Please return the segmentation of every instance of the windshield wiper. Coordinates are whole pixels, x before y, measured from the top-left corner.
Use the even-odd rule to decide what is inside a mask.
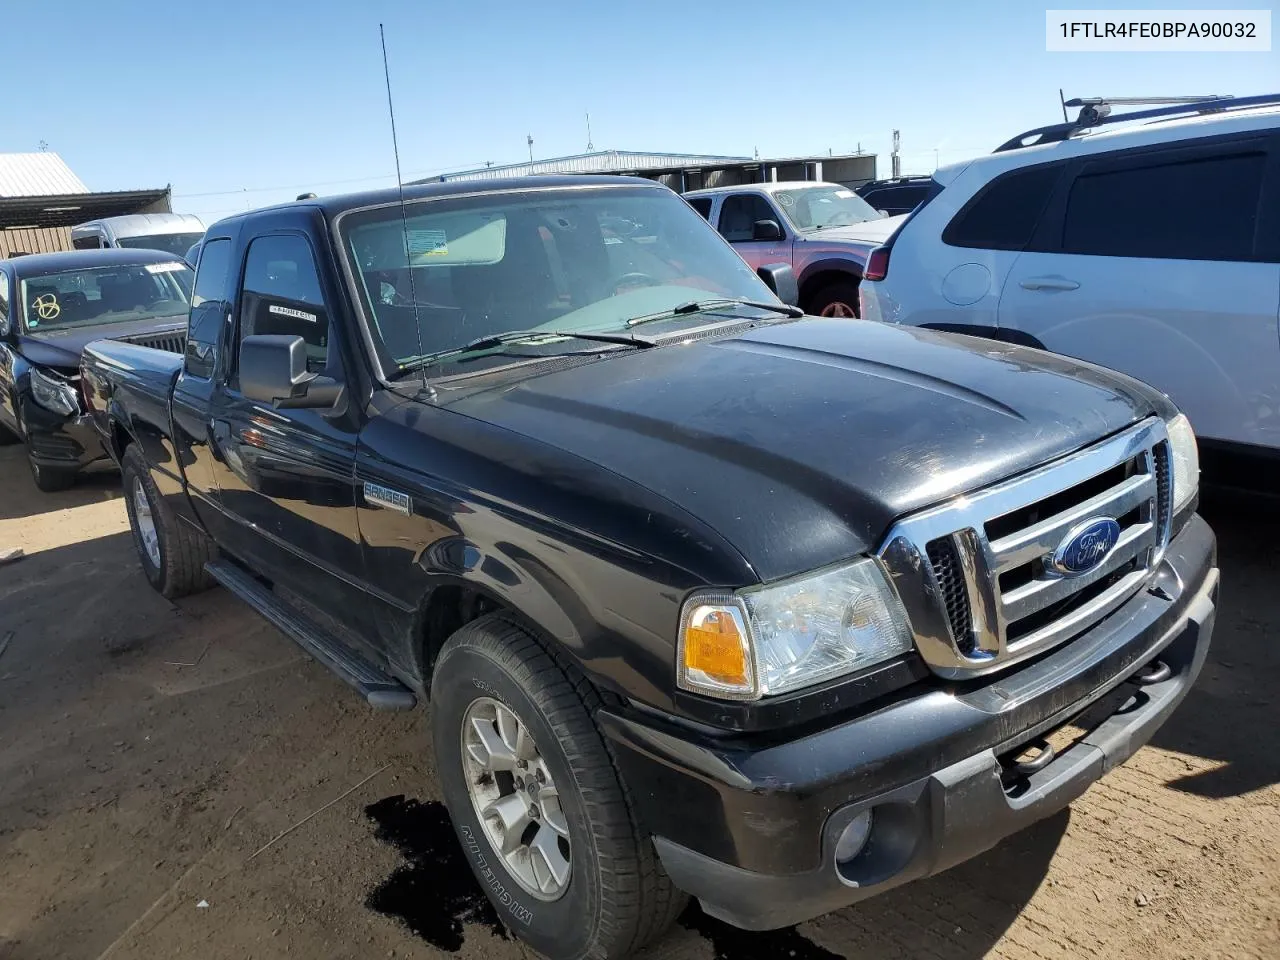
[[[669,319],[678,316],[704,312],[726,306],[745,306],[782,314],[791,318],[802,318],[805,314],[800,308],[779,303],[771,303],[731,298],[715,298],[687,302],[665,311],[636,317],[627,321],[627,327],[658,320]]]
[[[511,331],[483,336],[458,347],[419,357],[408,358],[400,363],[401,373],[433,363],[470,353],[522,341],[549,338],[564,338],[625,345],[641,348],[657,346],[653,340],[630,334],[598,332],[574,332],[533,329]]]

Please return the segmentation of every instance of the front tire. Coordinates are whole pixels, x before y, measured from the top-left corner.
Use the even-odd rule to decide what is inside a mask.
[[[860,316],[858,284],[854,282],[838,281],[822,287],[811,296],[806,312],[812,315],[837,318],[856,318]]]
[[[155,487],[144,459],[136,446],[129,446],[122,460],[122,486],[131,529],[143,570],[152,586],[166,598],[173,599],[207,589],[214,584],[203,565],[215,557],[216,549],[207,536],[178,519]]]
[[[658,861],[651,842],[633,820],[622,783],[591,713],[600,706],[598,696],[585,680],[575,682],[527,632],[497,613],[466,624],[447,642],[438,659],[431,685],[432,728],[439,778],[459,840],[479,882],[507,927],[550,960],[614,960],[631,954],[666,929],[688,899],[674,888]]]

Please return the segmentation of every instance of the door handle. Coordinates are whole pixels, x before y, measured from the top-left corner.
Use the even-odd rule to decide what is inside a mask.
[[[1078,289],[1080,285],[1078,282],[1059,277],[1038,277],[1021,280],[1019,285],[1024,289],[1031,291],[1042,290],[1049,290],[1066,291]]]

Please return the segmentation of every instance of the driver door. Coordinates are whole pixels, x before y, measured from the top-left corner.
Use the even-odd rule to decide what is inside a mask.
[[[250,334],[301,335],[307,344],[308,368],[345,381],[333,310],[323,292],[309,239],[299,232],[258,235],[249,244],[235,304],[228,368],[215,387],[211,401],[214,480],[227,522],[228,547],[256,570],[352,630],[365,634],[369,597],[362,588],[363,554],[357,525],[354,468],[360,414],[351,403],[337,410],[281,409],[245,397],[240,390],[238,368],[239,342]]]
[[[722,199],[717,220],[717,228],[723,237],[731,243],[743,259],[755,270],[767,264],[792,262],[791,239],[786,219],[776,210],[768,199],[759,193],[744,192],[727,195]],[[777,223],[783,232],[783,240],[758,241],[754,237],[754,223],[761,220],[771,220]]]

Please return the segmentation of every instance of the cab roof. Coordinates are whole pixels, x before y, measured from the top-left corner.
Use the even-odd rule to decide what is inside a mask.
[[[612,189],[642,187],[667,191],[665,186],[646,178],[609,175],[539,175],[477,181],[451,181],[420,184],[406,184],[403,188],[404,201],[519,191],[576,188]],[[332,219],[349,210],[399,202],[402,193],[397,187],[292,201],[257,209],[225,218],[218,223],[240,221],[271,213],[309,208],[320,210],[327,219]]]
[[[107,248],[91,250],[75,250],[50,253],[32,254],[0,261],[18,280],[72,270],[106,266],[126,266],[165,262],[181,262],[181,258],[161,251],[137,248]]]

